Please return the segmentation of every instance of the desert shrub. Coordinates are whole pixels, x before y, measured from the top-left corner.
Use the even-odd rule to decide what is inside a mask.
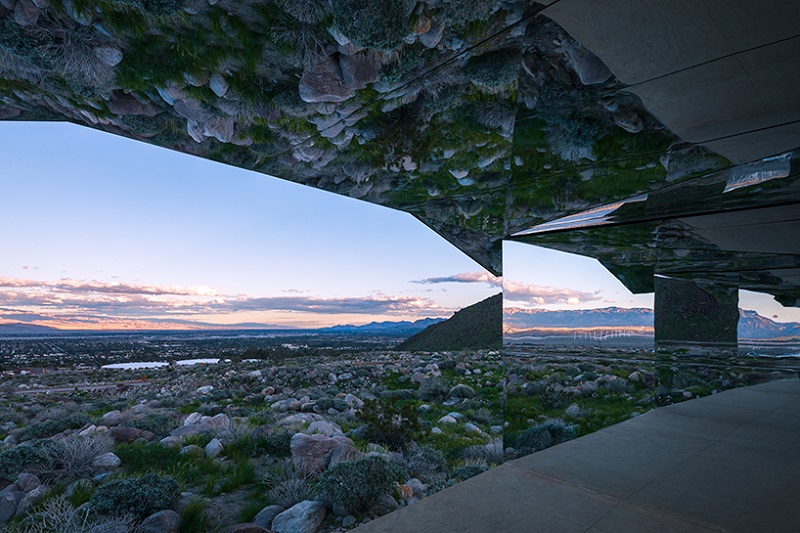
[[[409,452],[406,462],[407,468],[412,477],[416,477],[426,482],[431,479],[440,474],[446,473],[448,469],[447,461],[442,453],[437,449],[427,446],[417,446]]]
[[[469,446],[461,452],[461,457],[465,460],[471,462],[481,462],[489,464],[501,464],[504,460],[503,439],[497,438],[486,444]]]
[[[388,400],[409,400],[413,398],[416,392],[414,389],[398,389],[396,390],[387,390],[380,393],[381,398]]]
[[[182,508],[180,513],[181,517],[180,529],[182,533],[204,533],[210,530],[208,519],[206,512],[206,500],[199,498],[193,498]]]
[[[134,528],[134,521],[129,517],[96,517],[92,520],[88,520],[85,514],[76,511],[70,502],[63,496],[47,499],[39,509],[31,514],[20,523],[15,525],[9,532],[20,533],[130,533]]]
[[[44,439],[69,429],[74,429],[82,427],[90,421],[89,417],[84,413],[76,413],[59,419],[47,420],[29,425],[20,432],[19,437],[21,441],[36,439]]]
[[[520,58],[517,49],[502,49],[471,58],[466,67],[466,73],[469,80],[479,88],[490,93],[498,92],[507,86],[516,81],[520,65]]]
[[[453,472],[453,476],[463,481],[484,472],[489,470],[489,467],[487,465],[480,463],[471,463],[463,466],[457,469]]]
[[[603,388],[609,392],[615,394],[620,394],[630,392],[632,389],[631,384],[627,380],[620,378],[612,379],[607,381],[603,384]]]
[[[442,379],[434,377],[429,377],[429,378],[422,380],[416,394],[418,398],[424,401],[435,401],[443,399],[447,397],[449,390],[448,386]]]
[[[313,498],[314,490],[314,483],[310,478],[299,475],[294,469],[291,462],[285,462],[274,466],[263,474],[261,478],[261,483],[266,487],[266,494],[270,502],[288,508],[302,501]]]
[[[404,474],[402,468],[379,457],[370,456],[359,460],[342,462],[327,470],[322,474],[318,487],[318,497],[327,503],[341,505],[350,512],[359,513],[367,511],[383,496],[391,493],[397,481],[401,479]]]
[[[327,412],[331,408],[335,409],[339,411],[346,411],[349,409],[349,405],[341,398],[322,397],[315,401],[315,410],[323,412]]]
[[[64,492],[64,496],[71,505],[76,508],[90,500],[95,488],[94,483],[88,479],[80,479],[67,487]]]
[[[422,62],[421,57],[413,53],[402,53],[395,62],[383,68],[379,77],[379,81],[390,85],[397,83],[408,74],[415,70]]]
[[[48,456],[46,452],[48,441],[39,441],[21,445],[0,452],[0,477],[8,480],[13,481],[19,473],[31,470],[37,470],[48,467]]]
[[[377,2],[370,0],[330,0],[334,25],[356,44],[360,46],[389,51],[398,46],[409,30],[409,22],[407,8],[407,2],[403,0],[388,0]]]
[[[492,412],[492,410],[486,407],[480,407],[473,412],[469,414],[469,418],[474,421],[483,424],[491,424],[495,417],[495,413]],[[499,413],[497,416],[500,417]]]
[[[38,67],[44,66],[38,52],[40,45],[43,43],[33,35],[26,32],[18,25],[17,25],[12,16],[8,16],[0,21],[0,50],[21,59],[26,60]]]
[[[286,432],[275,432],[265,437],[264,442],[264,451],[272,456],[285,457],[291,455],[290,443],[291,441],[291,435]]]
[[[458,384],[449,391],[449,396],[452,398],[473,398],[476,394],[475,390],[471,387],[467,385],[463,384]]]
[[[156,17],[168,16],[182,10],[182,2],[179,0],[122,0],[122,2],[131,6],[151,16]]]
[[[325,0],[280,0],[281,6],[285,12],[300,22],[311,24],[320,23],[325,16],[326,4]]]
[[[419,429],[419,420],[411,405],[406,405],[401,408],[397,408],[387,403],[381,403],[376,400],[366,400],[361,412],[361,418],[366,427],[364,431],[365,437],[372,442],[384,445],[393,450],[404,451],[409,447]]]
[[[46,441],[47,443],[42,449],[47,459],[46,463],[48,467],[41,472],[46,478],[64,481],[71,481],[77,479],[91,477],[92,471],[91,464],[96,458],[105,453],[110,452],[113,448],[113,440],[110,435],[101,433],[87,436],[73,436],[60,441]]]
[[[577,434],[574,426],[567,424],[562,419],[549,419],[542,423],[534,426],[518,434],[516,443],[518,450],[522,453],[533,453],[575,438]]]
[[[162,436],[177,427],[178,423],[176,418],[163,413],[152,412],[146,414],[140,418],[125,421],[122,425],[129,427],[136,428],[153,433],[157,436]]]
[[[149,474],[141,477],[120,479],[112,481],[97,488],[91,498],[89,505],[92,512],[96,514],[120,516],[129,515],[139,518],[143,518],[158,511],[173,507],[180,496],[180,487],[172,478],[159,476],[155,474]]]

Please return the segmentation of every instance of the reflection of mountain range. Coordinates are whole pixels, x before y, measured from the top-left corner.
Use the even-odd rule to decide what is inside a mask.
[[[506,332],[519,332],[527,330],[545,328],[571,328],[575,329],[605,327],[611,328],[642,327],[653,327],[654,314],[652,309],[640,308],[629,309],[614,307],[597,309],[552,311],[541,309],[504,308],[504,327]],[[744,339],[763,339],[785,337],[800,337],[800,323],[780,323],[759,315],[756,311],[740,309],[740,317],[738,325],[738,336]]]
[[[36,334],[44,334],[57,333],[60,331],[54,328],[32,324],[18,323],[10,323],[6,324],[0,324],[0,335],[4,334],[13,335]]]
[[[739,338],[760,339],[782,337],[800,337],[800,323],[778,323],[768,318],[759,315],[756,311],[740,309],[740,316],[738,324]]]
[[[614,307],[583,310],[565,310],[553,311],[541,309],[504,308],[504,325],[507,329],[520,330],[536,328],[552,328],[556,327],[571,328],[653,326],[654,317],[652,309],[639,308],[629,309]]]

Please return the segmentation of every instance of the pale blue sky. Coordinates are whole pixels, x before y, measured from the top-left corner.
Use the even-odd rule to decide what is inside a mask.
[[[0,321],[30,321],[66,327],[152,327],[166,320],[192,320],[223,324],[250,322],[314,327],[322,325],[444,316],[499,291],[499,281],[409,214],[69,124],[0,122],[0,251]],[[504,243],[506,293],[516,299],[510,305],[543,305],[551,308],[652,306],[652,295],[633,296],[595,260],[515,243]]]

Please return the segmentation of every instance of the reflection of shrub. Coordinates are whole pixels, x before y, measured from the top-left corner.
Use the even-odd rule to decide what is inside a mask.
[[[364,432],[367,439],[375,443],[385,445],[391,449],[403,451],[408,448],[419,429],[419,420],[411,406],[406,404],[400,410],[388,404],[381,404],[376,400],[367,400],[362,408],[361,417],[366,427]]]
[[[349,511],[357,513],[367,511],[379,501],[381,497],[392,492],[396,481],[401,479],[403,472],[401,468],[379,457],[368,457],[355,461],[348,461],[340,463],[322,474],[318,488],[318,496],[327,503],[341,505]]]
[[[171,478],[149,474],[142,477],[115,480],[96,489],[90,501],[90,508],[92,512],[98,514],[122,516],[127,515],[143,518],[158,511],[170,508],[176,503],[180,495],[180,489],[177,483]]]
[[[575,438],[577,435],[574,426],[566,424],[562,419],[550,419],[521,432],[517,437],[517,447],[520,452],[525,453],[533,453]]]
[[[379,2],[372,0],[331,0],[331,7],[334,19],[334,25],[356,44],[363,47],[374,48],[387,51],[393,49],[401,43],[403,38],[408,32],[409,23],[406,10],[407,3],[403,0],[384,0]]]
[[[476,394],[475,390],[471,387],[467,385],[463,384],[459,384],[454,387],[450,390],[449,395],[452,398],[462,398],[460,399],[469,398],[473,398]]]
[[[449,392],[447,384],[439,378],[434,377],[430,377],[421,381],[419,388],[416,393],[418,398],[424,401],[436,401],[446,398]]]
[[[491,52],[472,58],[466,66],[466,72],[470,81],[481,89],[491,93],[498,92],[505,87],[516,81],[520,65],[520,58],[517,51],[513,49],[505,49]]]

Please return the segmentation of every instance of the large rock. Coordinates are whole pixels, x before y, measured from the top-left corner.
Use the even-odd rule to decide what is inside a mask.
[[[344,434],[338,424],[323,420],[321,421],[313,421],[306,430],[305,433],[310,434],[320,434],[329,437],[333,437]]]
[[[271,529],[277,533],[313,533],[318,529],[325,517],[326,513],[325,506],[319,502],[307,500],[297,504],[275,517],[273,521]]]
[[[135,533],[180,533],[181,516],[176,512],[168,509],[154,513],[147,518],[135,529]]]
[[[231,526],[227,529],[227,533],[274,533],[270,530],[262,527],[257,524],[253,523],[243,523],[237,524]]]
[[[569,40],[564,43],[564,49],[567,55],[570,64],[580,80],[582,84],[587,85],[602,83],[611,78],[612,74],[608,68],[600,59],[587,49],[575,41]]]
[[[25,496],[25,493],[20,490],[15,484],[13,484],[0,491],[0,523],[5,523],[14,517],[18,505]]]
[[[97,470],[109,471],[118,468],[121,464],[121,459],[116,455],[112,452],[108,452],[101,455],[96,458],[92,463],[92,469]]]
[[[363,457],[365,454],[350,444],[342,443],[331,452],[328,468],[332,468],[341,462],[357,460]]]
[[[117,426],[110,428],[109,432],[114,439],[116,443],[130,443],[142,436],[142,430],[137,428]]]
[[[210,458],[215,458],[219,456],[223,452],[224,448],[222,442],[218,439],[214,437],[205,447],[205,455]]]
[[[299,95],[302,100],[309,103],[320,102],[341,102],[346,100],[354,94],[352,88],[346,86],[338,60],[330,56],[326,56],[306,67],[299,83]]]
[[[279,505],[270,505],[261,510],[253,519],[252,522],[266,529],[270,528],[275,517],[286,510],[285,508]]]
[[[35,25],[39,18],[40,11],[32,1],[28,0],[19,0],[16,4],[13,16],[15,22],[21,26],[30,26]]]
[[[15,517],[20,517],[26,515],[31,509],[35,503],[46,495],[49,490],[49,486],[45,485],[40,485],[26,494],[22,500],[18,503],[15,513]]]
[[[380,57],[373,51],[368,50],[351,56],[343,55],[339,56],[339,62],[342,74],[344,84],[348,87],[356,90],[365,88],[368,84],[377,80],[380,74],[381,66]]]
[[[18,475],[15,483],[19,489],[26,493],[31,491],[35,489],[41,485],[41,482],[38,476],[28,473],[22,473]]]
[[[298,433],[292,436],[290,443],[290,447],[293,463],[297,471],[302,475],[319,475],[327,466],[330,458],[329,453],[341,444],[338,440],[320,434],[308,435],[302,433]]]

